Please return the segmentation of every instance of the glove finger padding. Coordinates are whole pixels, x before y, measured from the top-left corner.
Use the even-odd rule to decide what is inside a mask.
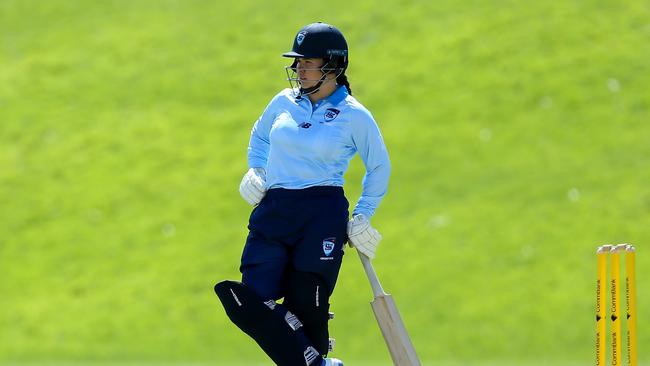
[[[264,183],[261,178],[255,175],[251,176],[249,176],[249,186],[254,189],[260,193],[264,191]]]
[[[356,215],[349,221],[348,228],[348,236],[352,237],[366,230],[370,226],[370,222],[366,218],[364,215]]]
[[[359,244],[358,243],[357,250],[358,250],[369,258],[374,259],[377,248],[381,239],[381,235],[375,230],[371,229],[362,234],[363,240],[358,240]]]
[[[243,182],[242,180],[239,191],[243,199],[250,204],[254,204],[254,198],[252,190],[249,184],[247,184],[247,180],[245,177]]]
[[[255,206],[261,201],[266,191],[264,178],[264,170],[260,168],[249,169],[244,176],[240,184],[239,190],[240,194],[245,201],[251,205]]]
[[[247,194],[255,196],[261,195],[265,192],[264,191],[261,185],[256,184],[252,181],[249,181],[248,184],[244,184],[244,190]]]
[[[260,193],[249,186],[245,186],[244,188],[243,186],[242,196],[249,204],[254,205],[258,204],[261,200],[261,193]]]
[[[377,246],[382,238],[378,231],[372,227],[367,219],[362,215],[357,215],[348,223],[348,233],[350,245],[354,247],[370,259],[374,258]]]

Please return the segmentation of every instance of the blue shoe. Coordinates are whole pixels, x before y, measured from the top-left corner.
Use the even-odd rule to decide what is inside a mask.
[[[344,365],[342,361],[338,359],[334,358],[327,358],[323,360],[322,366],[342,366]]]

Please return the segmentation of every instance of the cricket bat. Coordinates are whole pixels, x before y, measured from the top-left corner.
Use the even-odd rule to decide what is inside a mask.
[[[413,345],[410,339],[392,296],[389,294],[385,293],[373,268],[369,258],[359,252],[359,256],[374,293],[374,300],[370,303],[394,364],[397,366],[420,366],[421,364],[417,356]]]

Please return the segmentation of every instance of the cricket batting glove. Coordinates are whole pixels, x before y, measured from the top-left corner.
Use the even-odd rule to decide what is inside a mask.
[[[382,238],[378,231],[371,226],[370,222],[366,216],[362,214],[357,214],[348,223],[347,229],[350,245],[356,248],[360,252],[369,258],[373,260],[379,242]]]
[[[244,200],[253,206],[257,206],[264,196],[266,192],[265,182],[266,176],[265,170],[262,168],[251,168],[244,176],[239,187],[239,191]]]

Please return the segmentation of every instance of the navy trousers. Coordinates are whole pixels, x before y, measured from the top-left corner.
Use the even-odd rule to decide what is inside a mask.
[[[253,211],[249,220],[249,233],[242,256],[240,269],[243,283],[252,289],[264,300],[281,298],[285,295],[287,277],[292,272],[308,272],[319,276],[328,285],[328,296],[334,291],[343,256],[343,246],[347,239],[346,231],[349,214],[349,205],[341,187],[325,186],[318,186],[299,190],[279,189],[269,189],[260,203]]]

